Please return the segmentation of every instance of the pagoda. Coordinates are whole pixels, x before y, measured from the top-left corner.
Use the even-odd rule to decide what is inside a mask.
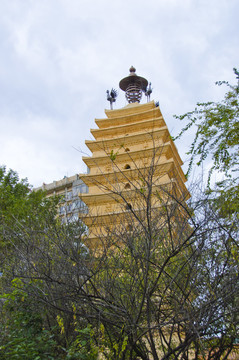
[[[128,105],[120,109],[105,110],[106,118],[94,120],[98,128],[90,130],[95,140],[87,140],[85,143],[93,155],[89,157],[82,157],[89,170],[87,174],[81,175],[81,179],[89,188],[88,194],[81,194],[81,198],[90,210],[83,222],[89,227],[89,239],[97,238],[114,227],[119,230],[123,227],[129,230],[133,225],[127,225],[126,218],[130,217],[131,211],[140,222],[145,216],[144,212],[145,204],[141,200],[147,198],[150,203],[150,209],[156,209],[162,206],[166,193],[178,198],[182,201],[186,201],[190,195],[185,185],[186,179],[181,167],[183,163],[179,155],[157,103],[150,101],[151,86],[146,79],[137,75],[135,68],[131,66],[129,75],[120,81],[119,86],[125,93]],[[148,102],[140,104],[143,93],[147,98]],[[145,195],[150,192],[149,196]]]

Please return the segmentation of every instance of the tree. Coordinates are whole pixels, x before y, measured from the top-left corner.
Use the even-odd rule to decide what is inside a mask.
[[[177,119],[183,120],[187,119],[187,124],[175,139],[181,138],[192,126],[196,127],[196,134],[189,151],[190,159],[188,170],[189,175],[195,163],[199,166],[208,158],[212,160],[212,165],[209,172],[208,179],[208,191],[216,195],[217,201],[213,202],[223,212],[226,217],[237,216],[239,205],[238,167],[239,163],[238,159],[239,149],[239,74],[238,70],[234,68],[233,70],[237,80],[237,85],[232,85],[225,81],[220,81],[215,84],[220,86],[225,85],[229,89],[225,94],[224,99],[220,102],[214,102],[198,103],[196,109],[181,116],[176,116]],[[211,178],[214,171],[221,173],[222,180],[217,181],[213,189],[211,186]]]
[[[189,175],[195,162],[199,167],[207,159],[212,160],[212,165],[209,172],[206,192],[206,201],[214,211],[220,223],[220,235],[218,244],[213,246],[208,247],[208,252],[205,257],[203,263],[209,270],[214,271],[214,267],[209,266],[212,253],[220,253],[221,245],[225,238],[221,231],[222,228],[228,235],[228,243],[226,248],[230,248],[233,258],[238,260],[238,226],[239,192],[238,177],[239,131],[239,74],[238,70],[234,68],[233,70],[237,80],[236,84],[232,85],[225,81],[220,81],[216,83],[218,86],[226,85],[228,90],[225,94],[224,99],[220,102],[216,102],[198,103],[195,110],[180,116],[175,117],[181,120],[187,120],[187,124],[176,138],[181,138],[192,126],[196,126],[196,134],[189,151],[190,159],[187,175]],[[220,270],[222,267],[222,259],[225,259],[226,255],[224,249],[217,258],[218,275],[220,278]],[[219,172],[221,179],[212,184],[211,179],[214,172]],[[238,326],[238,313],[236,310],[234,314],[235,318],[231,323],[236,327]],[[231,268],[231,263],[225,264],[225,268],[230,274]],[[237,282],[232,282],[230,286],[237,286]],[[226,314],[231,318],[232,312],[230,311]],[[225,317],[223,327],[228,323]],[[234,301],[238,301],[238,296],[236,296]],[[238,272],[236,266],[233,271]],[[226,277],[224,281],[228,281]]]
[[[216,213],[207,198],[192,202],[189,207],[185,203],[185,193],[180,196],[178,192],[167,186],[157,185],[157,195],[156,199],[151,196],[156,187],[152,176],[147,177],[145,173],[143,192],[141,186],[135,186],[135,194],[131,192],[130,205],[115,225],[108,228],[107,237],[104,233],[100,239],[104,249],[105,259],[100,258],[99,271],[91,277],[94,285],[93,301],[89,285],[90,304],[94,305],[95,317],[99,317],[104,329],[104,337],[107,337],[112,349],[112,359],[131,359],[138,357],[142,359],[172,359],[186,359],[193,355],[196,360],[210,352],[211,360],[228,355],[232,349],[236,334],[235,321],[226,316],[231,309],[236,317],[238,313],[235,304],[236,294],[238,294],[238,272],[235,272],[236,262],[230,242],[236,240],[236,231],[229,232],[222,226],[220,217]],[[129,202],[127,195],[108,185],[105,189],[122,198],[122,207]],[[227,323],[227,329],[222,333],[222,323]],[[150,172],[151,176],[156,168],[152,165]]]
[[[17,229],[19,237],[25,226],[30,228],[32,224],[39,222],[40,223],[45,217],[55,218],[57,211],[57,204],[59,203],[60,199],[56,197],[55,198],[47,199],[44,192],[40,191],[33,191],[26,179],[19,180],[18,174],[11,169],[7,171],[5,165],[0,168],[0,255],[0,269],[3,271],[4,264],[7,257],[10,258],[13,247],[13,241],[18,241],[16,235],[15,238],[6,237],[4,233],[7,226],[11,228],[12,230]],[[19,227],[21,223],[22,230],[20,232]]]
[[[0,337],[1,341],[0,346],[0,356],[2,360],[24,359],[28,360],[39,359],[55,359],[54,354],[56,351],[56,342],[52,333],[48,330],[44,329],[43,320],[40,310],[34,303],[35,299],[28,296],[27,292],[22,289],[23,285],[19,279],[14,279],[11,293],[4,295],[5,301],[1,310]]]
[[[71,360],[76,359],[93,360],[97,358],[98,352],[91,339],[92,332],[90,326],[83,329],[76,329],[77,334],[69,345],[64,348],[59,340],[60,334],[64,335],[64,328],[63,321],[60,315],[57,315],[58,325],[53,328],[48,325],[45,318],[49,316],[49,309],[43,310],[40,303],[36,303],[38,297],[34,296],[30,296],[24,283],[19,279],[12,280],[12,291],[7,294],[3,294],[5,300],[1,310],[0,337],[0,359],[5,360],[23,359],[30,360],[39,360],[67,359]],[[31,287],[30,283],[27,287]]]
[[[26,179],[20,181],[16,172],[10,170],[6,172],[6,167],[0,167],[0,235],[1,257],[0,296],[1,313],[0,334],[0,358],[5,359],[25,358],[30,359],[48,359],[59,358],[75,359],[77,355],[87,360],[96,358],[96,351],[87,347],[91,342],[90,329],[84,328],[85,323],[80,326],[74,324],[72,312],[62,315],[60,308],[67,290],[64,286],[65,274],[69,268],[74,269],[71,256],[75,254],[74,260],[80,252],[84,258],[87,254],[85,247],[81,246],[80,238],[85,230],[81,222],[70,224],[62,225],[60,219],[56,216],[58,207],[61,201],[59,197],[46,198],[45,193],[41,191],[32,191]],[[49,302],[54,296],[58,297],[58,301]],[[59,284],[55,294],[55,283]],[[65,326],[62,327],[63,317]],[[50,281],[43,281],[46,277]],[[35,272],[37,266],[39,271]],[[41,274],[42,279],[37,275]]]
[[[91,336],[91,344],[88,339],[84,344],[88,344],[90,349],[96,349],[107,359],[188,359],[193,355],[195,359],[208,358],[213,359],[226,358],[232,350],[236,334],[238,284],[237,257],[234,245],[236,234],[233,227],[230,231],[224,227],[219,215],[207,199],[185,203],[186,194],[180,191],[180,183],[175,186],[175,175],[171,174],[172,181],[166,185],[160,184],[159,179],[153,176],[160,153],[156,151],[148,171],[141,175],[130,193],[120,191],[117,187],[112,188],[111,184],[101,185],[114,196],[118,196],[122,209],[122,214],[111,226],[105,225],[105,232],[99,235],[98,245],[91,247],[87,253],[83,244],[90,243],[84,232],[74,226],[62,225],[57,219],[49,217],[42,218],[42,222],[24,223],[24,232],[20,220],[14,228],[3,222],[5,240],[11,239],[15,250],[14,255],[17,260],[9,269],[8,278],[20,279],[24,290],[33,301],[37,309],[44,307],[44,324],[54,335],[55,341],[66,349],[72,348],[72,344],[76,344],[78,330],[82,331],[90,326]],[[60,333],[53,330],[54,326],[60,327]],[[117,167],[117,158],[110,159]],[[97,351],[91,355],[96,357]]]

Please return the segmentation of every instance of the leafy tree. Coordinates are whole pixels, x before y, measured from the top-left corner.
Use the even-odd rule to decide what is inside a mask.
[[[48,330],[44,328],[42,315],[39,308],[37,310],[37,305],[34,298],[32,300],[26,291],[24,291],[22,282],[18,279],[13,281],[13,289],[11,293],[3,295],[4,300],[1,313],[0,334],[1,343],[0,348],[0,359],[5,360],[24,359],[28,360],[47,359],[55,359],[54,353],[56,352],[56,342],[54,339],[54,335]]]
[[[58,326],[51,328],[45,318],[49,316],[49,310],[43,310],[36,296],[31,297],[28,290],[34,284],[30,283],[26,287],[20,278],[12,280],[12,292],[2,295],[3,302],[1,311],[0,336],[0,359],[5,360],[23,359],[30,360],[44,360],[65,359],[72,360],[76,359],[89,360],[96,360],[98,351],[94,345],[92,339],[92,329],[88,327],[84,329],[75,328],[75,338],[65,349],[59,341],[59,333],[65,331],[62,318],[58,315]],[[35,285],[38,282],[34,281]]]
[[[26,179],[19,180],[18,174],[11,169],[7,171],[5,166],[0,167],[0,217],[1,221],[8,223],[19,220],[24,220],[25,222],[33,210],[37,207],[40,214],[40,205],[43,205],[44,200],[45,196],[43,192],[32,192],[31,187],[28,183]]]
[[[220,102],[216,102],[198,103],[196,109],[183,115],[175,117],[181,120],[187,119],[188,123],[176,138],[180,138],[192,125],[196,125],[196,134],[188,154],[192,156],[189,164],[188,174],[191,170],[195,160],[198,158],[196,165],[201,165],[206,158],[212,156],[213,164],[210,170],[208,179],[210,183],[212,171],[217,170],[223,173],[227,179],[231,179],[235,173],[235,179],[238,179],[238,173],[239,129],[239,83],[232,85],[225,81],[220,81],[216,83],[218,86],[226,85],[230,90],[225,94],[224,99]],[[234,68],[235,77],[239,80],[239,72]]]
[[[5,167],[1,167],[0,188],[0,235],[1,257],[0,298],[1,310],[0,337],[0,358],[5,359],[74,359],[80,357],[87,360],[96,358],[95,351],[88,351],[91,340],[86,328],[86,321],[79,325],[74,320],[74,305],[71,300],[67,299],[67,291],[71,291],[72,283],[76,284],[81,281],[84,270],[79,267],[80,257],[87,259],[87,249],[82,245],[81,237],[85,231],[81,221],[74,224],[62,224],[57,216],[57,207],[61,200],[59,197],[51,198],[46,198],[42,191],[33,191],[26,180],[20,180],[17,174],[11,170],[7,172]],[[64,310],[63,315],[61,310],[62,306]],[[43,281],[47,277],[49,281]],[[70,311],[66,311],[69,305]],[[68,276],[71,271],[71,278]]]
[[[13,239],[16,262],[10,267],[12,279],[20,278],[25,290],[36,306],[36,310],[44,306],[44,323],[49,330],[58,326],[59,331],[54,333],[54,341],[65,351],[63,356],[89,356],[89,359],[96,358],[98,350],[105,359],[188,359],[193,353],[195,359],[206,358],[210,352],[211,359],[226,358],[232,350],[236,332],[237,312],[236,308],[237,284],[238,279],[236,250],[234,246],[236,232],[223,227],[220,218],[208,201],[203,200],[185,204],[186,195],[180,191],[180,183],[175,187],[175,180],[167,185],[159,185],[153,174],[156,168],[152,160],[149,176],[142,173],[130,196],[108,184],[104,185],[113,197],[117,196],[122,205],[122,214],[110,227],[105,224],[105,232],[99,235],[98,242],[86,253],[83,244],[90,243],[83,231],[76,230],[74,223],[70,227],[48,217],[29,226],[25,222],[23,233],[20,221],[16,227],[5,227],[4,237]],[[171,174],[172,178],[176,178],[175,174]],[[131,206],[124,207],[130,202]]]
[[[43,191],[32,191],[31,187],[28,183],[26,179],[20,180],[17,173],[12,170],[7,171],[5,165],[0,168],[0,255],[0,268],[3,272],[3,267],[6,259],[8,256],[8,262],[12,251],[13,244],[13,238],[5,236],[5,232],[8,226],[9,227],[18,231],[18,237],[23,232],[24,226],[29,227],[36,223],[41,223],[45,217],[54,219],[57,213],[57,204],[59,203],[60,199],[56,197],[55,198],[47,199]],[[19,230],[19,223],[21,226],[22,230]],[[18,241],[15,235],[14,241]]]
[[[189,175],[195,163],[199,166],[206,160],[211,160],[212,164],[208,176],[208,181],[206,190],[200,201],[204,201],[205,205],[215,212],[214,217],[218,219],[218,223],[219,227],[217,228],[218,240],[216,244],[209,241],[204,257],[201,260],[203,268],[215,275],[215,279],[221,282],[220,289],[222,289],[229,284],[232,287],[238,287],[238,278],[230,279],[232,272],[238,273],[238,269],[235,262],[238,261],[238,222],[239,218],[238,214],[239,204],[239,187],[238,183],[239,177],[238,157],[239,153],[239,74],[238,69],[233,69],[237,82],[234,86],[225,81],[220,81],[215,84],[220,86],[225,85],[228,89],[221,102],[216,102],[198,103],[195,110],[180,116],[175,117],[181,120],[187,120],[187,124],[176,138],[181,138],[192,126],[196,127],[196,134],[189,151],[190,159],[187,175]],[[228,336],[225,342],[226,344],[230,337],[235,339],[235,330],[238,326],[238,311],[235,310],[235,304],[238,300],[238,295],[233,298],[231,305],[234,310],[232,311],[226,302],[218,308],[219,313],[225,313],[223,320],[219,320],[218,325],[222,332],[226,332]],[[218,172],[221,179],[212,184],[212,173]],[[210,358],[214,356],[212,353],[216,353],[216,346],[220,347],[211,343]],[[227,275],[222,283],[221,281],[221,274],[222,268]],[[226,261],[229,250],[231,254],[232,261]],[[209,292],[208,281],[205,290],[205,294]],[[210,227],[211,222],[209,219],[208,223]],[[217,260],[212,264],[212,259]],[[226,305],[227,310],[222,307]]]
[[[187,124],[176,138],[177,139],[187,132],[192,126],[196,127],[196,134],[189,151],[190,159],[188,170],[189,175],[194,165],[201,165],[207,158],[213,161],[208,176],[208,191],[215,195],[214,200],[214,204],[225,216],[230,218],[238,215],[239,201],[239,188],[238,181],[239,177],[238,173],[239,169],[239,103],[239,74],[238,70],[234,68],[234,74],[236,75],[237,83],[233,85],[225,81],[220,81],[216,83],[219,86],[225,85],[229,90],[225,93],[224,99],[220,102],[214,102],[198,103],[196,108],[192,111],[180,116],[175,117],[180,120],[187,120]],[[214,188],[211,187],[211,181],[212,175],[216,170],[221,174],[222,180],[217,181]]]

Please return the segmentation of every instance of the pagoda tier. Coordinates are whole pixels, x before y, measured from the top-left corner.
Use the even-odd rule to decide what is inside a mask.
[[[133,103],[121,109],[105,111],[107,118],[95,120],[98,128],[90,131],[96,140],[86,141],[86,145],[92,153],[92,157],[82,157],[89,169],[89,173],[80,177],[89,188],[89,193],[80,196],[89,209],[89,213],[84,220],[89,229],[91,238],[98,237],[100,233],[104,233],[103,227],[109,227],[121,222],[125,212],[133,207],[137,213],[142,213],[144,207],[140,201],[140,192],[145,191],[145,182],[151,173],[151,185],[152,193],[151,206],[156,209],[160,206],[163,200],[162,187],[172,192],[185,201],[190,196],[184,183],[186,179],[181,168],[182,162],[175,145],[171,138],[167,127],[159,108],[152,101],[145,104]]]

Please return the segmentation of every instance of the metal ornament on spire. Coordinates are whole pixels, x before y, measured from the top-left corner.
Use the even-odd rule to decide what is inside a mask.
[[[148,81],[144,78],[139,76],[135,73],[136,69],[132,66],[129,70],[130,71],[130,75],[129,76],[124,78],[120,81],[119,86],[124,92],[125,90],[125,95],[128,102],[129,103],[133,103],[137,102],[139,103],[142,97],[142,92],[146,92],[147,91]]]
[[[106,91],[107,95],[107,99],[110,103],[111,111],[113,108],[113,102],[115,102],[118,94],[116,90],[112,88],[110,93],[109,90]]]

